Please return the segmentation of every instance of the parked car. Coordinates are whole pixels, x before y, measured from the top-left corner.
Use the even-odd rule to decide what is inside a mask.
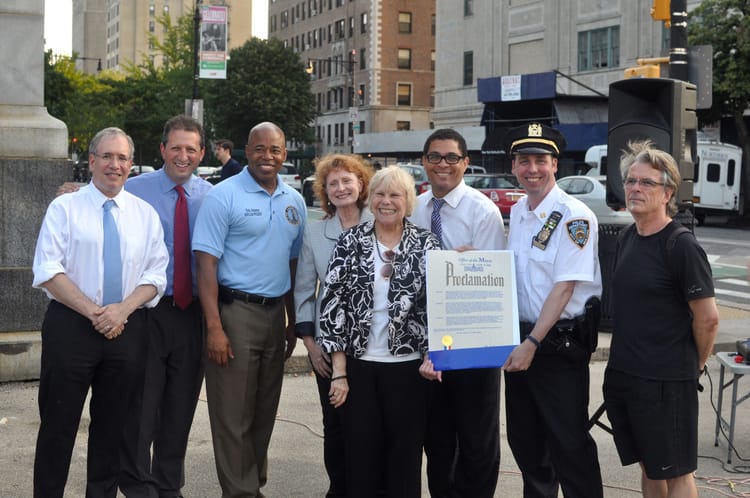
[[[300,192],[302,191],[302,181],[296,166],[292,163],[288,162],[284,162],[279,172],[279,174],[284,182]]]
[[[151,166],[139,165],[132,165],[131,168],[129,175],[131,177],[155,171],[155,168]]]
[[[418,195],[431,189],[426,172],[423,166],[417,164],[407,163],[397,163],[397,165],[411,174],[414,179],[416,190],[416,194]]]
[[[198,176],[204,179],[218,175],[220,175],[221,171],[221,167],[205,166],[199,166],[195,172]]]
[[[525,191],[519,184],[515,176],[511,174],[495,173],[490,174],[464,174],[464,182],[468,185],[480,191],[490,198],[496,205],[505,219],[509,218],[512,205],[516,203],[520,198],[526,195]]]
[[[624,209],[617,211],[608,206],[606,202],[606,176],[568,176],[558,180],[557,183],[562,190],[585,203],[596,215],[599,225],[627,225],[633,223],[632,215],[628,211]]]
[[[483,174],[487,173],[486,169],[482,166],[473,165],[469,164],[465,170],[465,174]]]

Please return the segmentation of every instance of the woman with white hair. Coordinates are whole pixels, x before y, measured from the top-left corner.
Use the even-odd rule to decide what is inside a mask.
[[[419,375],[419,367],[427,350],[425,252],[440,247],[439,242],[431,232],[417,227],[406,219],[411,213],[416,201],[413,179],[406,171],[394,166],[377,171],[370,184],[369,205],[375,220],[363,223],[345,232],[336,244],[326,275],[326,288],[321,302],[320,345],[332,355],[330,403],[344,412],[345,442],[347,461],[347,494],[365,498],[378,496],[419,498],[421,494],[421,460],[426,412],[426,381]]]

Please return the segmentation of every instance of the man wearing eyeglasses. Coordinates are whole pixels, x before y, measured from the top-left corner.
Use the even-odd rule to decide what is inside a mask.
[[[618,239],[616,264],[613,275],[614,328],[603,390],[607,414],[612,426],[616,446],[623,466],[639,462],[642,472],[641,484],[644,497],[694,498],[698,496],[693,473],[697,467],[698,394],[696,380],[704,371],[706,362],[712,351],[719,321],[710,266],[705,253],[692,234],[671,218],[677,211],[675,195],[681,180],[678,167],[671,155],[654,148],[647,142],[632,143],[620,163],[627,206],[635,221]]]
[[[440,372],[434,370],[431,362],[426,356],[420,371],[425,378],[438,381],[431,383],[428,406],[428,423],[424,449],[427,457],[427,471],[430,494],[434,498],[442,497],[491,498],[496,490],[500,461],[499,424],[500,398],[500,372],[499,368],[469,369]],[[424,145],[422,162],[431,184],[431,190],[419,196],[411,221],[422,228],[431,229],[440,240],[443,249],[458,250],[499,250],[505,247],[504,226],[501,212],[487,196],[463,183],[463,177],[469,162],[466,141],[461,134],[451,129],[439,129],[432,133]]]
[[[118,128],[105,128],[92,139],[89,149],[89,164],[93,181],[75,193],[58,197],[49,206],[41,227],[33,263],[34,287],[43,289],[51,300],[42,325],[42,353],[39,392],[40,423],[34,465],[34,498],[62,498],[67,478],[83,406],[90,387],[91,391],[88,443],[86,496],[116,497],[120,450],[131,397],[143,381],[142,363],[149,341],[146,308],[155,307],[165,290],[168,256],[158,215],[149,204],[123,189],[131,167],[134,147],[132,139]]]
[[[563,192],[556,184],[557,159],[567,143],[559,131],[543,124],[532,123],[510,129],[506,136],[506,149],[512,158],[512,171],[528,194],[512,207],[508,247],[514,251],[521,337],[521,343],[514,348],[504,364],[508,442],[522,474],[525,498],[546,498],[557,495],[560,486],[566,498],[602,498],[603,492],[597,449],[588,427],[589,377],[589,359],[595,344],[598,321],[598,299],[602,290],[598,253],[598,225],[594,213],[580,201]]]

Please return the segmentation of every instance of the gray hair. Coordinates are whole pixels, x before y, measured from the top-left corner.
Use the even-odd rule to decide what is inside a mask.
[[[679,168],[674,158],[668,153],[654,147],[654,143],[649,140],[643,141],[632,141],[628,143],[628,150],[624,151],[620,159],[620,170],[623,179],[627,178],[629,172],[632,166],[636,163],[648,164],[654,169],[662,173],[662,179],[664,187],[672,190],[672,194],[666,207],[667,213],[671,218],[677,213],[678,209],[676,195],[677,191],[682,180],[680,175]]]
[[[96,155],[99,143],[105,138],[116,136],[121,136],[127,139],[130,151],[128,159],[133,159],[134,155],[134,143],[131,137],[121,129],[116,127],[108,127],[98,132],[91,141],[89,145],[89,154]]]

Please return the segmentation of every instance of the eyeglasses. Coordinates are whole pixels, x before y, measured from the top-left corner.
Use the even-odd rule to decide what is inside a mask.
[[[443,160],[450,165],[454,165],[466,157],[454,153],[450,153],[446,155],[442,155],[436,152],[432,152],[425,155],[425,157],[429,163],[434,164],[439,164]]]
[[[662,182],[657,182],[650,179],[645,179],[627,178],[623,180],[623,186],[632,188],[636,186],[637,183],[641,187],[647,189],[651,189],[659,186],[663,186],[666,184]]]
[[[117,155],[110,153],[98,154],[94,153],[93,155],[103,160],[105,163],[110,164],[114,161],[116,161],[118,165],[122,165],[126,164],[131,159],[124,155]]]
[[[384,279],[388,280],[392,276],[394,269],[393,264],[393,260],[395,257],[395,252],[391,250],[386,250],[385,252],[381,253],[378,241],[376,238],[375,244],[378,255],[380,259],[384,264],[381,268],[381,275]]]

